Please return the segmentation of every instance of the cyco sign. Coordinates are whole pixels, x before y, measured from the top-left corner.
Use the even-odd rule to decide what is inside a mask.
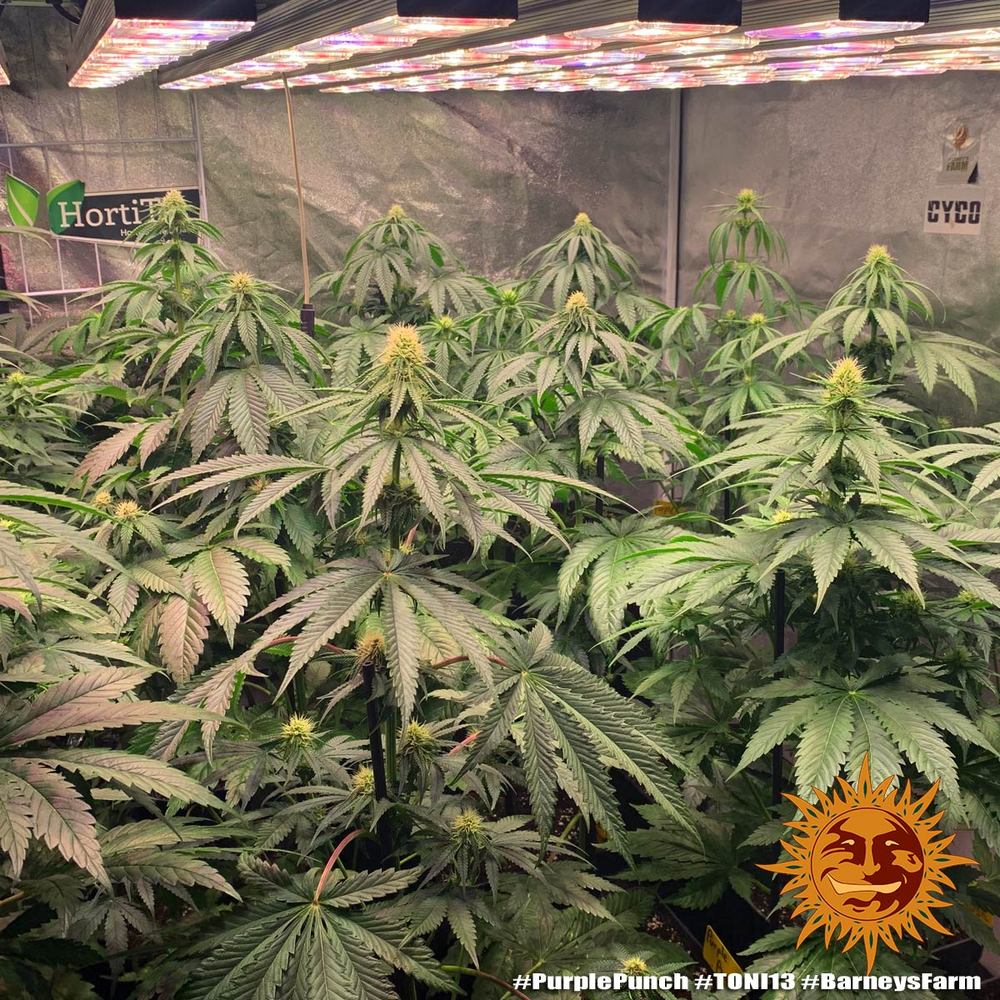
[[[147,190],[88,194],[82,181],[77,180],[66,182],[49,191],[43,200],[40,193],[30,185],[9,173],[5,180],[8,213],[15,226],[48,228],[54,234],[71,238],[126,243],[132,230],[146,218],[151,207],[163,198],[167,190]],[[186,188],[180,192],[193,207],[200,208],[200,194],[197,188]]]
[[[980,233],[983,219],[983,201],[979,195],[959,197],[954,188],[932,193],[927,199],[925,213],[924,232],[929,233],[961,234],[974,235]]]

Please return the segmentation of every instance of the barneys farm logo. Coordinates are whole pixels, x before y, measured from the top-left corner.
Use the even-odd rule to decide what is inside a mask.
[[[898,952],[897,941],[906,933],[920,942],[919,923],[947,935],[951,933],[936,919],[932,911],[952,905],[941,897],[942,890],[955,888],[944,869],[960,865],[976,865],[974,860],[945,853],[955,837],[944,835],[938,826],[942,813],[927,816],[938,789],[937,784],[914,802],[909,782],[901,792],[894,789],[892,776],[873,789],[867,755],[855,786],[838,777],[839,794],[814,789],[818,801],[814,804],[790,794],[785,796],[798,808],[803,818],[785,824],[796,833],[792,843],[781,841],[791,860],[758,867],[791,877],[781,893],[795,892],[798,905],[791,916],[807,915],[796,946],[822,928],[827,949],[833,939],[845,941],[843,952],[863,941],[870,973],[880,943]]]

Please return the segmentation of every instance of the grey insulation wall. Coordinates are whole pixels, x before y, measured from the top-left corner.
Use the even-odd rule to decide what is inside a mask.
[[[510,272],[521,256],[572,222],[575,212],[584,210],[637,255],[651,291],[662,291],[667,247],[671,120],[677,101],[670,93],[608,95],[586,94],[479,93],[332,95],[299,91],[295,103],[314,273],[334,266],[356,230],[397,201],[455,247],[471,267],[499,277]],[[283,94],[227,88],[202,92],[197,97],[207,189],[207,216],[225,232],[224,259],[292,289],[300,289],[297,218]],[[61,66],[71,27],[49,10],[12,8],[0,17],[0,33],[9,57],[14,87],[0,91],[0,142],[26,142],[186,136],[192,131],[192,104],[187,94],[158,90],[150,77],[110,91],[68,90]],[[68,146],[47,150],[49,172],[59,180],[81,177],[93,191],[189,182],[194,175],[193,146],[177,143],[153,147]],[[46,169],[41,149],[13,150],[13,169],[27,180],[44,184]],[[93,255],[64,243],[73,270],[85,281]],[[38,261],[54,280],[55,262]]]
[[[670,96],[666,95],[539,95],[517,92],[508,94],[446,93],[435,95],[374,94],[350,96],[301,93],[294,95],[303,175],[309,208],[308,228],[316,267],[330,267],[355,230],[397,201],[455,247],[471,267],[493,274],[508,272],[523,255],[571,223],[576,212],[583,209],[638,256],[651,289],[662,287],[667,224]],[[287,152],[284,95],[229,89],[201,100],[208,177],[209,215],[239,233],[239,241],[264,273],[288,271],[294,200]]]
[[[896,80],[876,78],[802,84],[705,88],[684,94],[680,239],[681,299],[687,301],[704,261],[708,234],[715,220],[711,209],[746,185],[766,193],[771,217],[786,236],[790,260],[785,269],[800,294],[824,302],[873,242],[885,243],[914,276],[939,294],[947,328],[1000,348],[1000,85],[1000,75],[988,72],[954,72],[940,76]],[[980,236],[931,235],[923,233],[924,201],[941,167],[943,137],[950,122],[961,117],[985,128],[978,189],[986,211]],[[995,389],[983,400],[992,416],[1000,416],[1000,399]]]

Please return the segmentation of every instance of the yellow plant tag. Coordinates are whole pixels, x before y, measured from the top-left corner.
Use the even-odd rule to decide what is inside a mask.
[[[716,973],[741,974],[743,970],[733,957],[713,928],[709,925],[706,929],[703,947],[703,957],[711,970]]]

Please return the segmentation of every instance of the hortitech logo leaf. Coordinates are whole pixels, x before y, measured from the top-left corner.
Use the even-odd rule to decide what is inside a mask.
[[[30,227],[34,226],[40,202],[40,193],[31,186],[12,175],[8,174],[5,179],[5,186],[8,212],[14,225],[25,227]]]
[[[72,224],[72,220],[78,213],[78,206],[83,201],[85,194],[85,184],[77,179],[60,185],[52,189],[46,196],[46,202],[50,228],[54,234],[61,234]]]

